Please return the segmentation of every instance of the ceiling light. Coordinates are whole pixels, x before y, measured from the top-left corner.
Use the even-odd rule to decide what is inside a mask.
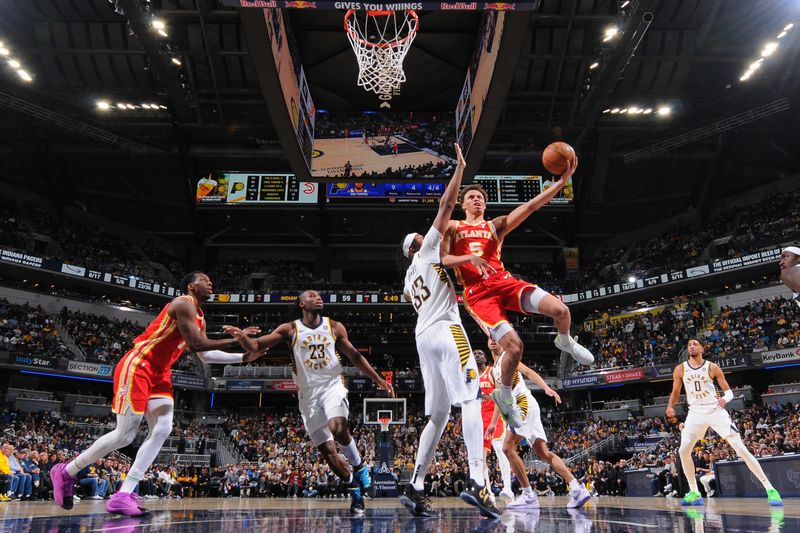
[[[96,103],[98,109],[103,110],[107,110],[111,107],[108,101],[102,100],[98,100]]]
[[[754,71],[748,70],[739,78],[741,82],[742,81],[745,81],[749,79],[752,76],[753,72]]]
[[[631,283],[637,282],[636,281],[636,277],[634,276],[629,276],[628,278],[628,282]]]
[[[773,54],[778,47],[778,43],[776,42],[768,42],[764,47],[761,53],[762,58],[763,57],[768,57]]]
[[[171,59],[172,63],[180,67],[181,63],[180,59],[176,57],[172,57]]]
[[[21,67],[21,65],[18,61],[11,59],[8,63],[12,68],[17,69]]]
[[[32,78],[26,71],[22,69],[18,69],[17,72],[20,77],[21,78],[25,81],[27,82],[31,82]]]
[[[163,37],[167,37],[168,36],[167,32],[162,29],[158,29],[157,32],[157,33]]]
[[[663,106],[658,108],[658,111],[657,111],[659,115],[664,116],[669,115],[671,112],[671,108],[668,106]]]
[[[653,111],[653,109],[651,108],[646,108],[643,113],[647,115],[652,113]]]
[[[144,103],[140,106],[145,109],[150,109],[150,104],[146,103]]]
[[[630,4],[630,0],[626,0],[620,5],[620,9],[624,9],[626,7]]]
[[[794,26],[794,24],[792,23],[788,23],[782,30],[787,32],[791,30]]]
[[[604,31],[604,36],[603,41],[606,42],[612,39],[617,35],[619,30],[616,26],[609,26],[611,27],[607,27]]]
[[[599,66],[599,62],[593,62],[589,67],[590,70],[592,70],[598,67]]]
[[[776,37],[779,39],[781,39],[787,35],[787,31],[783,31]]]
[[[619,111],[621,112],[619,113],[624,114],[628,112],[628,108],[624,108]]]
[[[608,108],[602,111],[604,112],[602,113],[606,114],[610,112],[611,110],[612,109]]]
[[[614,108],[609,111],[613,114],[616,114],[620,112],[620,108],[616,107],[618,108]]]
[[[152,27],[153,27],[158,30],[163,30],[167,27],[164,21],[160,19],[154,19],[152,22]]]
[[[117,108],[124,110],[127,108],[126,104],[122,103],[117,103]]]
[[[159,108],[164,109],[165,109],[166,111],[167,107],[163,105],[159,105]]]
[[[4,56],[8,56],[10,54],[10,50],[6,48],[2,45],[0,45],[0,55]]]
[[[758,69],[761,65],[763,61],[762,57],[751,64],[748,68],[749,70],[754,71]]]

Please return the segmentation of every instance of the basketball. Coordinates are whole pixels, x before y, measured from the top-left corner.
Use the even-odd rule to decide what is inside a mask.
[[[554,175],[560,176],[565,172],[569,161],[576,159],[576,153],[572,146],[564,142],[553,142],[544,149],[542,156],[542,163],[547,171]]]

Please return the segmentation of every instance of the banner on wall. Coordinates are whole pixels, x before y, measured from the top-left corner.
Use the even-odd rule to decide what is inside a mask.
[[[762,359],[765,364],[779,363],[796,360],[800,359],[800,348],[789,348],[785,349],[775,350],[762,352]]]
[[[636,369],[624,370],[606,373],[604,375],[606,383],[615,383],[638,380],[644,379],[645,375],[645,368],[638,368]]]
[[[173,371],[172,374],[172,382],[174,386],[183,388],[200,389],[206,389],[206,381],[203,376],[193,373]]]
[[[56,369],[56,361],[47,358],[27,355],[20,354],[12,355],[10,362],[13,364],[22,365],[39,368],[43,368]]]
[[[562,388],[571,388],[589,386],[594,385],[598,383],[599,376],[595,374],[596,375],[590,375],[574,377],[562,378]]]
[[[79,361],[69,361],[67,368],[68,372],[78,374],[105,377],[111,377],[113,374],[113,367],[110,365]]]

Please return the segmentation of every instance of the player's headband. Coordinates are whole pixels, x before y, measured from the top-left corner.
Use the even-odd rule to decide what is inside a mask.
[[[404,239],[402,245],[402,252],[405,257],[409,259],[410,248],[417,234],[412,232],[407,235]]]
[[[800,247],[794,246],[790,246],[783,249],[783,252],[787,252],[800,256]]]

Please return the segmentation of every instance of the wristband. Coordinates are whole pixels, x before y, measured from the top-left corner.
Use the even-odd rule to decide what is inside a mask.
[[[734,398],[734,395],[731,389],[729,389],[725,391],[722,397],[725,401],[727,403],[731,402]]]

